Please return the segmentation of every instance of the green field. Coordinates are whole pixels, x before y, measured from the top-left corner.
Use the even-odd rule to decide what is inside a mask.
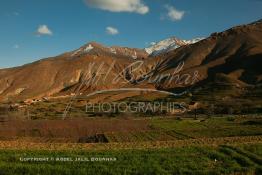
[[[236,173],[249,174],[262,174],[262,144],[244,145],[232,146],[223,145],[212,147],[205,146],[203,147],[199,147],[191,146],[178,148],[158,149],[129,150],[105,151],[43,151],[3,151],[5,150],[0,151],[0,174],[33,174],[31,175],[40,174],[113,174],[157,174],[155,175],[164,174],[232,174]],[[20,157],[24,158],[27,157],[57,157],[72,158],[73,161],[67,162],[56,161],[40,162],[20,162]],[[116,161],[92,161],[92,157],[109,158],[116,158]],[[84,162],[74,161],[77,158],[85,158],[90,160]]]
[[[105,133],[105,135],[110,142],[129,142],[152,141],[157,141],[180,140],[206,138],[232,137],[237,136],[255,136],[262,135],[262,118],[254,115],[248,116],[224,116],[209,118],[201,118],[197,120],[190,118],[179,119],[173,118],[153,118],[149,121],[151,130],[140,132],[112,133]]]
[[[148,129],[141,131],[140,130],[124,132],[120,131],[103,133],[108,142],[92,143],[78,143],[70,142],[66,143],[46,142],[47,138],[32,137],[26,138],[22,137],[15,140],[0,140],[0,175],[27,174],[92,174],[154,174],[158,175],[167,174],[231,174],[262,174],[262,118],[258,115],[247,115],[245,116],[216,116],[208,119],[204,116],[200,117],[196,120],[192,118],[181,118],[175,117],[171,118],[159,117],[126,119],[122,121],[131,123],[131,121],[143,120],[148,125]],[[21,161],[20,158],[49,158],[49,161]],[[70,158],[70,160],[61,160],[57,161],[56,158]],[[76,158],[81,158],[86,161],[75,161]],[[112,161],[105,161],[110,157]],[[101,159],[93,161],[93,158]]]

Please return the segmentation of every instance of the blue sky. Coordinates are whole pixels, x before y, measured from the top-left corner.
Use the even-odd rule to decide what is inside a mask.
[[[11,67],[28,63],[43,58],[60,54],[67,51],[71,51],[78,48],[87,42],[94,41],[102,43],[109,46],[114,45],[143,48],[147,46],[149,42],[158,41],[173,36],[183,39],[191,39],[197,37],[208,37],[212,32],[222,31],[233,26],[241,24],[249,23],[262,18],[262,0],[63,0],[0,0],[0,68]]]

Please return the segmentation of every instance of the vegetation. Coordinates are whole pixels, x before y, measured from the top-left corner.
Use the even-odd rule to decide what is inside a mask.
[[[262,144],[254,144],[252,145],[224,146],[223,145],[212,147],[194,147],[190,146],[181,148],[155,149],[105,151],[51,151],[24,151],[0,150],[0,174],[10,175],[17,174],[64,174],[117,174],[186,174],[238,174],[261,174],[262,172]],[[44,161],[40,162],[36,161],[20,161],[20,158],[30,158],[28,157],[41,158],[49,158],[49,161]],[[77,157],[86,161],[75,161]],[[105,161],[105,158],[111,158],[111,161]],[[56,161],[56,158],[60,158],[61,161]],[[96,159],[100,157],[100,161]],[[68,161],[68,157],[71,161]]]
[[[54,174],[148,174],[242,174],[262,174],[262,119],[260,115],[212,115],[210,116],[199,114],[197,119],[190,115],[186,117],[163,116],[159,117],[142,117],[122,118],[118,116],[113,118],[103,117],[98,118],[92,117],[78,119],[58,120],[41,120],[5,121],[1,123],[0,144],[0,175],[31,174],[41,174],[45,175]],[[27,158],[48,158],[48,161],[20,161]],[[9,135],[16,138],[7,137]]]
[[[226,116],[207,118],[199,118],[198,120],[186,119],[173,121],[173,119],[153,119],[151,123],[153,127],[160,128],[163,130],[174,131],[178,133],[182,134],[190,138],[195,138],[208,137],[212,138],[217,137],[226,137],[241,136],[258,135],[262,135],[262,118],[258,117],[254,115],[248,116]]]
[[[180,140],[206,138],[232,137],[237,136],[257,136],[262,135],[262,118],[254,115],[242,116],[226,115],[228,116],[223,116],[207,118],[204,116],[200,116],[198,120],[195,120],[191,118],[183,118],[185,119],[177,118],[153,118],[149,120],[149,124],[150,130],[145,131],[141,131],[120,133],[119,132],[113,133],[104,133],[110,142],[128,142],[151,141],[157,141]]]

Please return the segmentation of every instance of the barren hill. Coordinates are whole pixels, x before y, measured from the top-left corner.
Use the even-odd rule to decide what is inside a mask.
[[[211,83],[221,82],[230,84],[241,87],[252,86],[260,86],[262,78],[262,72],[260,67],[262,62],[262,23],[259,21],[251,24],[234,27],[226,31],[219,33],[214,33],[209,37],[193,44],[184,45],[173,50],[169,50],[155,56],[149,55],[144,49],[134,49],[116,46],[112,47],[107,47],[97,43],[92,42],[85,45],[74,51],[63,54],[55,57],[44,59],[25,65],[18,67],[0,70],[0,101],[21,100],[32,98],[38,98],[61,95],[66,95],[79,92],[84,93],[89,93],[97,90],[127,87],[148,87],[170,91],[174,91],[178,88],[185,88],[201,86]]]

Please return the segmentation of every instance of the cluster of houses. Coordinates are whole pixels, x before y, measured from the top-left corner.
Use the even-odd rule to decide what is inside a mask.
[[[44,97],[41,99],[27,99],[20,103],[15,103],[10,105],[9,108],[10,111],[15,110],[19,110],[17,109],[23,108],[32,104],[43,101],[48,101],[49,99],[48,97]]]

